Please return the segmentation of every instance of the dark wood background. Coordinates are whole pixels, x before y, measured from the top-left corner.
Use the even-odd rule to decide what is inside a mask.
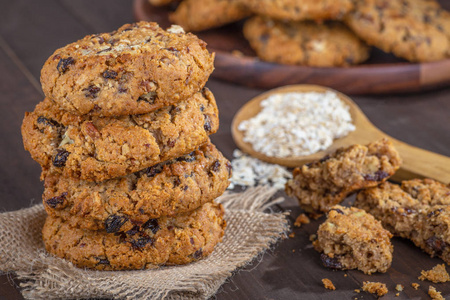
[[[131,1],[117,0],[42,0],[36,1],[14,0],[0,0],[0,135],[1,141],[0,164],[0,211],[9,211],[27,207],[41,202],[42,184],[39,180],[40,168],[23,149],[20,127],[25,111],[32,111],[34,106],[44,98],[39,84],[40,68],[55,49],[89,34],[114,30],[124,23],[133,22]],[[381,281],[386,283],[391,292],[383,299],[395,298],[394,287],[398,282],[406,286],[398,299],[425,298],[430,283],[417,280],[421,270],[430,268],[443,261],[431,258],[407,241],[394,238],[394,262],[388,273],[368,276],[356,271],[330,271],[321,265],[318,254],[312,249],[308,238],[318,227],[320,220],[295,230],[296,236],[279,243],[227,281],[217,294],[217,299],[305,299],[348,298],[369,299],[373,297],[368,294],[356,294],[353,290],[359,288],[364,280]],[[388,134],[410,144],[445,155],[450,156],[450,87],[423,93],[376,96],[359,96],[353,98],[375,125]],[[230,160],[235,146],[230,133],[230,125],[234,114],[245,102],[263,91],[243,87],[211,79],[207,85],[215,94],[220,110],[221,129],[212,137],[213,141]],[[0,279],[0,299],[23,299],[15,286],[16,282],[3,275]],[[291,221],[301,212],[293,199],[287,199],[278,209],[291,211]],[[326,277],[331,278],[338,289],[332,292],[324,289],[320,280]],[[450,298],[450,283],[432,284]],[[411,288],[410,282],[418,282],[422,285],[417,292]]]

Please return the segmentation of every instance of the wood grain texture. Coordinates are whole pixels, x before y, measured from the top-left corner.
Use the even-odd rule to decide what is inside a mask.
[[[211,75],[215,78],[250,87],[266,89],[301,83],[323,85],[351,95],[366,94],[379,94],[422,91],[450,85],[450,59],[437,62],[425,63],[409,63],[402,59],[396,58],[392,55],[384,53],[380,50],[374,49],[369,60],[365,63],[358,66],[321,68],[304,66],[292,66],[265,62],[258,59],[243,36],[241,22],[221,28],[198,32],[198,36],[207,42],[210,50],[216,52],[215,72]],[[168,17],[169,8],[153,7],[145,0],[134,0],[133,7],[135,18],[139,20],[156,21],[166,27],[171,26]]]
[[[55,49],[91,33],[112,30],[127,22],[134,21],[131,1],[113,0],[42,0],[38,1],[20,0],[11,1],[0,0],[0,35],[18,59],[22,67],[13,59],[4,52],[0,52],[0,88],[1,92],[0,127],[0,210],[9,211],[24,208],[40,201],[43,183],[39,181],[39,167],[23,149],[20,133],[20,124],[25,111],[29,111],[43,98],[30,81],[39,81],[39,72],[42,65]],[[391,292],[382,299],[428,299],[427,290],[430,283],[417,280],[421,270],[431,268],[443,260],[430,257],[407,241],[394,237],[394,262],[388,273],[368,276],[356,271],[332,271],[323,267],[320,262],[319,254],[313,250],[308,237],[316,231],[323,218],[299,228],[293,228],[296,237],[283,240],[253,262],[240,270],[225,283],[214,298],[220,300],[243,299],[354,299],[377,299],[366,293],[356,294],[353,289],[360,288],[364,280],[383,281]],[[371,95],[352,97],[373,124],[389,135],[418,147],[450,156],[450,121],[448,117],[450,109],[450,87],[423,93],[411,93],[403,95]],[[264,91],[213,79],[206,84],[215,94],[220,113],[220,130],[210,138],[229,160],[236,146],[231,135],[231,122],[234,115],[245,102]],[[0,299],[16,300],[23,299],[6,274],[0,277]],[[288,213],[291,224],[302,211],[295,200],[280,192],[280,196],[286,197],[285,202],[272,209]],[[325,290],[320,280],[325,277],[329,278],[338,286],[336,291]],[[446,297],[450,297],[450,284],[433,284]],[[394,297],[393,289],[398,282],[406,287],[399,297]],[[418,282],[422,285],[417,292],[411,288],[410,282]],[[22,66],[32,73],[33,79],[25,75]],[[353,198],[349,197],[346,201],[351,202]]]
[[[381,131],[372,124],[357,105],[347,96],[339,92],[325,87],[314,85],[291,85],[271,90],[260,95],[249,101],[238,111],[233,120],[232,125],[232,135],[236,144],[245,152],[261,160],[271,163],[278,164],[289,167],[296,167],[315,160],[319,159],[341,147],[346,147],[355,144],[367,144],[383,138],[387,138],[391,140],[399,152],[403,162],[399,170],[391,179],[399,181],[417,178],[432,178],[446,184],[450,184],[450,157],[448,157],[412,146],[391,137]],[[253,149],[252,145],[244,141],[244,133],[238,129],[240,123],[257,115],[261,110],[260,102],[274,94],[279,94],[295,92],[301,93],[310,92],[315,92],[324,93],[327,91],[335,92],[342,101],[349,106],[349,111],[356,129],[344,137],[335,140],[331,146],[325,150],[317,152],[313,154],[304,156],[282,158],[274,157],[270,157]]]

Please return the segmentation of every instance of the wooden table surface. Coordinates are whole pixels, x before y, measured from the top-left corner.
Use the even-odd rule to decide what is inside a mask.
[[[39,181],[40,168],[23,148],[20,132],[20,126],[25,111],[32,111],[34,107],[43,97],[39,81],[41,66],[54,50],[87,34],[110,31],[125,23],[133,22],[131,1],[107,0],[63,0],[15,1],[0,0],[0,133],[1,141],[0,164],[0,211],[11,211],[40,203],[43,183]],[[357,294],[352,290],[360,288],[362,281],[368,280],[385,282],[391,292],[382,299],[394,298],[394,287],[398,282],[406,286],[397,299],[427,298],[426,292],[430,283],[417,280],[421,270],[430,268],[443,261],[429,256],[413,246],[411,242],[394,238],[394,258],[392,268],[385,274],[365,275],[357,271],[330,271],[321,265],[318,254],[311,247],[308,237],[314,233],[321,221],[315,221],[310,224],[294,231],[296,235],[279,243],[250,265],[234,275],[219,291],[216,297],[220,299],[304,299],[349,298],[368,299],[374,298],[367,293]],[[374,124],[389,135],[412,145],[445,155],[450,157],[450,87],[417,94],[352,97]],[[221,126],[219,131],[211,139],[230,160],[235,146],[230,133],[230,125],[234,114],[247,100],[263,92],[211,79],[207,85],[215,95],[219,106]],[[0,279],[0,299],[22,299],[21,295],[5,274]],[[287,199],[278,209],[291,211],[291,222],[301,211],[293,199]],[[332,279],[338,289],[332,292],[324,289],[320,280],[326,277]],[[450,283],[432,284],[450,298]],[[410,282],[418,282],[422,285],[417,292],[411,288]]]

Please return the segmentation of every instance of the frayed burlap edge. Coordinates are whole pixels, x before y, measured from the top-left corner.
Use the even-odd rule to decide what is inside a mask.
[[[0,225],[2,229],[0,233],[0,270],[7,273],[14,272],[19,278],[22,295],[28,299],[74,299],[101,298],[124,299],[205,299],[214,295],[227,278],[231,276],[233,271],[251,262],[254,258],[267,249],[285,234],[287,229],[287,221],[284,213],[263,213],[264,210],[277,203],[282,202],[283,198],[272,199],[277,189],[265,187],[255,187],[240,193],[228,192],[216,200],[224,205],[226,212],[225,218],[228,224],[223,241],[217,245],[214,252],[207,258],[187,265],[135,271],[96,271],[77,268],[69,262],[52,256],[46,253],[42,242],[41,229],[45,220],[46,214],[41,204],[27,209],[0,214]]]

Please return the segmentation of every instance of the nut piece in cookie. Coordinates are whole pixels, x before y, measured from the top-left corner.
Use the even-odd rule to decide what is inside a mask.
[[[404,181],[401,186],[386,182],[377,187],[361,191],[358,195],[354,205],[365,210],[370,213],[382,222],[383,226],[396,235],[401,237],[410,239],[417,246],[432,256],[437,256],[443,259],[445,262],[450,263],[450,210],[449,203],[450,187],[431,179],[415,179],[408,181]]]
[[[185,31],[200,31],[216,27],[219,27],[234,22],[238,21],[250,15],[250,13],[244,5],[234,0],[183,0],[174,13],[170,14],[170,21],[183,27]]]
[[[349,194],[360,189],[376,186],[385,181],[394,174],[401,164],[401,160],[398,153],[391,142],[386,139],[384,139],[365,145],[353,145],[349,147],[339,149],[334,153],[328,155],[321,159],[294,169],[293,173],[293,177],[286,185],[286,193],[290,196],[295,196],[298,200],[301,207],[311,213],[320,211],[325,212],[332,206],[339,203]]]
[[[265,61],[291,65],[303,65],[319,67],[346,66],[357,64],[362,62],[368,58],[369,54],[369,47],[344,25],[337,22],[328,22],[320,24],[312,22],[293,22],[289,23],[256,16],[246,21],[244,28],[244,35],[259,58]]]
[[[56,50],[45,63],[41,71],[41,81],[44,94],[63,109],[77,115],[89,114],[95,116],[117,116],[147,113],[190,98],[204,86],[213,70],[214,54],[209,53],[206,47],[206,43],[190,33],[172,29],[164,30],[155,23],[149,22],[139,22],[132,24],[126,24],[113,32],[91,35]]]
[[[393,247],[390,240],[392,234],[381,226],[381,223],[372,216],[364,211],[353,207],[347,208],[336,204],[328,213],[327,219],[320,226],[317,233],[317,238],[313,243],[315,249],[321,253],[321,258],[324,266],[334,269],[358,269],[367,274],[378,272],[386,272],[391,265],[392,259]]]

